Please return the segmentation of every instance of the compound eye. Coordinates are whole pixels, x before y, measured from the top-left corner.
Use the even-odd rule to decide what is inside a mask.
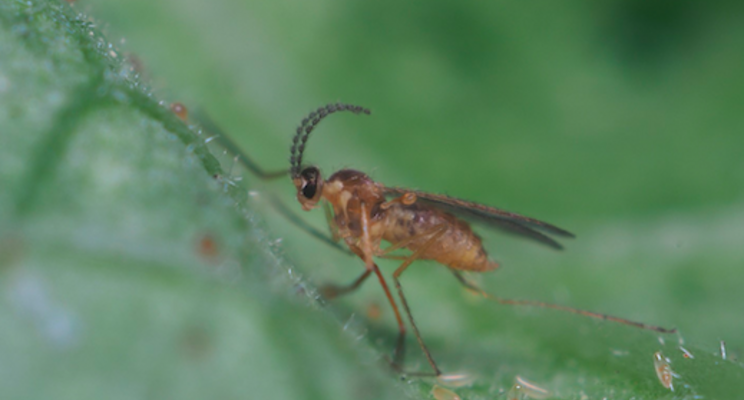
[[[303,183],[301,190],[303,196],[308,199],[313,199],[317,193],[320,176],[319,170],[314,167],[308,167],[301,172],[302,183]]]
[[[314,197],[317,190],[317,185],[313,182],[308,182],[302,189],[302,193],[305,198],[311,199]]]

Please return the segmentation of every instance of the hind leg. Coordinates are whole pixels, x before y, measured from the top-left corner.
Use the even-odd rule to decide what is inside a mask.
[[[647,324],[605,314],[588,311],[560,305],[538,301],[505,299],[486,292],[473,283],[466,280],[458,270],[451,270],[458,280],[462,284],[467,288],[484,297],[505,305],[520,305],[552,309],[562,311],[602,320],[606,320],[628,325],[634,326],[638,328],[664,333],[675,333],[677,329],[671,329]]]

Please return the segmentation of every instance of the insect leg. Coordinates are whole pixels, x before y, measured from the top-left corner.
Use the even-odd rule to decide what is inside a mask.
[[[347,248],[338,243],[337,239],[334,237],[329,237],[324,233],[320,231],[311,225],[302,218],[297,215],[284,204],[277,196],[269,195],[271,206],[276,210],[291,223],[302,230],[308,233],[312,236],[330,246],[344,253],[351,254]]]
[[[241,150],[239,146],[227,136],[219,126],[202,110],[196,110],[197,117],[196,118],[200,125],[207,131],[211,132],[217,136],[215,140],[221,144],[226,149],[237,156],[239,162],[256,176],[263,180],[270,180],[280,178],[290,174],[288,169],[272,171],[265,171],[260,166]]]
[[[333,241],[336,242],[340,240],[341,236],[340,237],[338,226],[334,220],[333,211],[330,205],[327,201],[323,201],[323,206],[326,219]]]
[[[350,284],[344,286],[340,286],[332,284],[328,284],[323,286],[319,289],[322,296],[329,300],[349,293],[357,289],[370,275],[373,269],[367,268],[363,274]],[[326,219],[332,236],[330,239],[322,235],[324,240],[329,241],[336,247],[342,248],[337,242],[341,237],[339,233],[338,227],[333,217],[333,212],[330,206],[327,202],[323,202]],[[355,252],[360,258],[365,259],[365,254],[362,249],[356,248]]]
[[[592,318],[611,321],[644,329],[664,333],[675,333],[677,330],[647,324],[605,314],[598,313],[555,304],[537,301],[504,299],[486,292],[473,283],[466,280],[459,271],[453,270],[452,271],[456,278],[467,288],[484,297],[505,305],[522,305],[552,309],[581,315]]]
[[[235,159],[244,167],[263,180],[271,180],[283,177],[289,174],[289,170],[265,171],[233,142],[203,110],[196,110],[196,118],[200,125],[207,131],[216,135],[216,141],[227,150],[235,155]],[[294,225],[310,234],[310,235],[343,252],[349,253],[348,249],[342,246],[337,243],[338,239],[337,231],[332,231],[333,238],[329,238],[295,214],[276,196],[270,195],[270,202],[273,208],[275,209]]]
[[[322,296],[327,299],[330,300],[335,298],[349,293],[357,289],[361,284],[365,282],[372,272],[370,269],[366,269],[363,274],[358,277],[358,278],[348,285],[340,286],[329,284],[322,286],[319,290]]]
[[[430,236],[426,243],[407,258],[394,272],[393,277],[398,293],[417,340],[429,363],[433,369],[436,376],[440,376],[441,372],[437,366],[430,352],[425,344],[415,323],[409,306],[402,289],[399,278],[404,271],[409,267],[411,263],[420,257],[429,247],[433,245],[446,230],[446,225],[440,225],[427,232]],[[396,353],[399,351],[396,348]]]
[[[402,363],[403,352],[405,341],[406,328],[396,303],[382,274],[372,258],[374,253],[370,235],[368,214],[366,205],[363,200],[361,203],[361,220],[362,236],[360,242],[361,247],[357,246],[350,246],[351,250],[364,260],[366,268],[375,273],[392,308],[399,328],[399,334],[391,365],[395,369],[400,371],[399,367]]]
[[[385,280],[376,264],[372,264],[372,270],[377,275],[378,279],[393,310],[397,323],[398,323],[399,333],[391,364],[394,369],[400,371],[400,366],[403,361],[406,329],[397,305],[391,293]]]

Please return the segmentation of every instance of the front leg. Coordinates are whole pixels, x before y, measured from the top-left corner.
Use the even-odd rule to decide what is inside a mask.
[[[352,252],[361,258],[365,263],[365,270],[363,274],[349,285],[344,286],[326,285],[319,290],[330,299],[350,292],[358,288],[373,272],[377,277],[394,313],[398,325],[399,333],[391,365],[395,370],[400,371],[400,367],[403,361],[406,330],[405,324],[394,298],[385,280],[378,267],[373,261],[373,257],[375,250],[372,245],[373,242],[370,236],[370,224],[366,206],[363,202],[361,205],[361,227],[362,235],[356,240],[346,236],[347,244]],[[328,218],[329,224],[333,232],[335,222],[332,218]]]
[[[195,113],[197,122],[207,131],[214,135],[219,143],[228,151],[235,154],[238,162],[256,176],[263,180],[272,180],[285,177],[289,175],[289,169],[270,171],[265,170],[242,150],[218,125],[215,121],[211,119],[207,113],[201,109],[197,109]]]
[[[326,219],[332,238],[333,242],[338,242],[342,237],[339,231],[339,227],[334,218],[333,211],[329,203],[324,201],[323,206]]]
[[[334,299],[340,296],[345,295],[352,292],[360,287],[367,279],[371,275],[372,270],[366,269],[360,276],[351,283],[346,285],[341,286],[333,284],[326,284],[319,288],[320,293],[325,299],[330,300]]]
[[[319,288],[321,294],[326,300],[331,300],[343,295],[349,294],[357,289],[365,282],[374,269],[366,266],[365,270],[359,277],[349,284],[344,285],[326,284]],[[327,223],[331,234],[331,238],[335,244],[342,238],[350,239],[346,243],[350,250],[368,264],[364,251],[351,240],[347,231],[342,234],[335,220],[332,208],[328,202],[323,202],[323,206]]]
[[[373,262],[372,258],[375,250],[379,251],[379,248],[374,249],[372,245],[373,242],[370,233],[370,225],[366,205],[363,201],[361,204],[361,220],[362,236],[360,242],[362,254],[361,255],[365,262],[367,270],[371,270],[375,273],[392,308],[399,328],[399,334],[393,357],[391,364],[394,370],[400,371],[403,362],[405,343],[406,328],[397,305],[387,284],[377,265]]]
[[[424,245],[411,254],[396,270],[393,275],[394,281],[401,301],[410,323],[413,328],[415,336],[429,363],[434,371],[434,376],[439,377],[441,372],[436,364],[417,327],[405,296],[399,279],[403,272],[409,267],[412,262],[416,260],[438,241],[441,236],[446,232],[448,226],[440,225],[423,234],[428,237]]]

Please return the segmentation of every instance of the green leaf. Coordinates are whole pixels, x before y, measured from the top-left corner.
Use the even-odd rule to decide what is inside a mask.
[[[0,253],[0,397],[5,399],[158,398],[386,398],[399,391],[376,365],[376,354],[362,350],[334,319],[312,307],[312,288],[303,291],[303,282],[288,275],[289,267],[273,252],[241,185],[224,186],[212,176],[224,174],[221,164],[208,152],[202,132],[181,122],[146,89],[119,52],[104,39],[90,19],[57,2],[2,1],[0,15]]]
[[[728,132],[740,124],[741,56],[735,45],[743,36],[725,7],[664,13],[633,6],[523,6],[396,3],[196,2],[92,2],[71,7],[53,2],[0,0],[0,358],[0,398],[431,398],[432,378],[409,378],[404,384],[384,366],[398,332],[378,284],[368,284],[352,297],[319,306],[314,282],[352,280],[363,268],[360,261],[323,245],[289,222],[270,205],[276,192],[295,211],[290,183],[263,184],[238,166],[210,132],[182,122],[165,107],[167,97],[205,108],[261,166],[285,167],[291,130],[308,109],[339,99],[372,107],[373,117],[340,116],[323,124],[307,154],[327,172],[344,165],[370,172],[382,182],[449,193],[537,216],[579,233],[561,255],[480,230],[502,269],[480,284],[503,297],[545,299],[679,328],[693,359],[683,357],[678,338],[547,311],[504,308],[465,293],[442,266],[417,262],[402,280],[422,335],[445,373],[467,372],[476,379],[471,386],[453,389],[464,399],[505,398],[517,375],[548,389],[557,398],[737,398],[744,388],[744,371],[735,358],[742,348],[740,242],[741,136]],[[659,350],[671,359],[675,392],[661,386],[654,371],[653,354]],[[407,370],[428,371],[428,366],[412,337],[408,340]],[[664,41],[635,41],[632,29],[677,33]],[[114,47],[99,33],[99,24],[107,27],[127,43]],[[321,213],[303,214],[313,226],[323,227]],[[720,358],[719,339],[729,344],[729,360]],[[137,74],[147,74],[159,90],[153,92]],[[90,7],[100,22],[75,12]],[[706,33],[698,43],[690,24]],[[387,273],[395,263],[380,263]]]

